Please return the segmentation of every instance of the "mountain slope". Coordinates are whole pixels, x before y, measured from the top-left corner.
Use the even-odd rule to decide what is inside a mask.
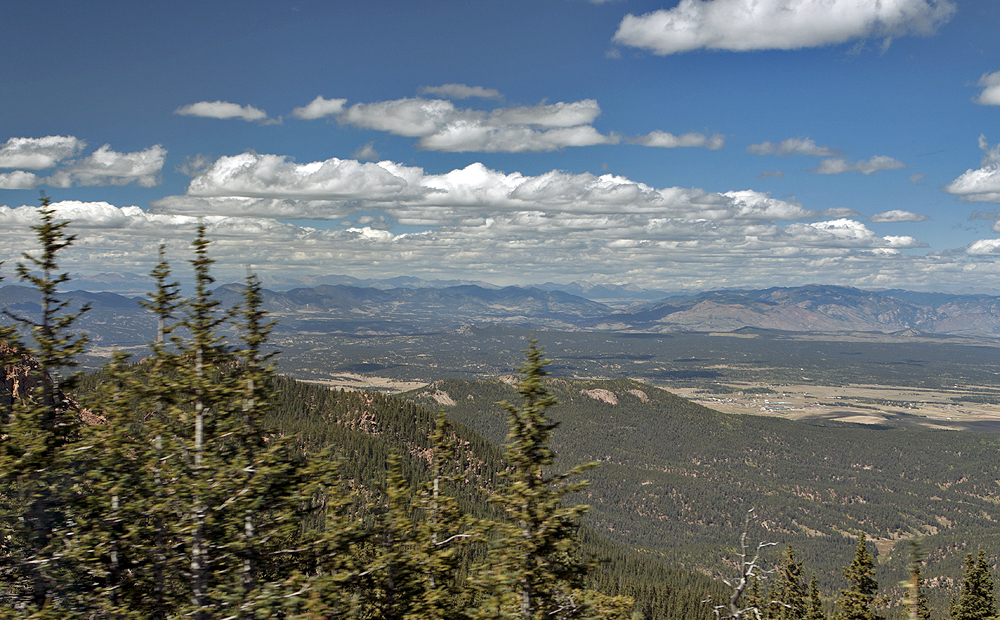
[[[338,391],[279,377],[274,380],[271,404],[275,407],[271,421],[282,435],[294,437],[303,452],[315,454],[323,447],[333,445],[341,458],[339,470],[347,486],[361,489],[362,504],[375,501],[384,484],[391,454],[399,456],[403,473],[413,488],[428,478],[427,460],[436,407],[426,408],[398,398],[378,393]],[[605,560],[595,568],[590,584],[611,595],[625,594],[636,598],[637,606],[648,620],[710,620],[711,608],[700,603],[709,596],[719,597],[725,590],[706,576],[670,566],[661,559],[637,552],[587,529],[582,534],[585,554]],[[500,474],[506,467],[500,449],[463,424],[457,423],[454,427],[464,482],[459,488],[447,487],[442,490],[456,497],[463,510],[481,517],[497,518],[497,510],[486,499],[503,482]],[[84,397],[108,378],[102,371],[83,376],[77,393]],[[149,370],[143,363],[132,367],[140,374]],[[358,509],[369,510],[376,504],[368,503]]]
[[[562,403],[551,412],[561,423],[553,438],[562,467],[597,460],[602,466],[587,474],[591,481],[585,500],[592,505],[591,523],[599,532],[625,543],[649,549],[689,568],[722,573],[726,550],[737,540],[745,511],[754,506],[768,530],[760,536],[776,542],[793,544],[810,569],[818,571],[825,588],[839,588],[840,570],[851,561],[857,534],[863,531],[886,553],[898,538],[925,535],[925,547],[934,558],[924,577],[960,575],[960,561],[973,543],[987,537],[996,545],[995,520],[1000,518],[998,493],[1000,436],[971,433],[924,432],[831,423],[806,423],[760,417],[724,415],[652,387],[627,380],[591,381],[552,379],[549,385]],[[505,399],[517,402],[512,386],[502,378],[490,381],[443,380],[406,395],[416,403],[444,405],[450,415],[494,441],[502,440],[504,413],[495,403]]]

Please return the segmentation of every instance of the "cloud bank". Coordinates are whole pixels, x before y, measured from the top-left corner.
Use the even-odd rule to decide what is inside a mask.
[[[689,206],[672,211],[630,213],[610,208],[617,200],[603,195],[604,213],[502,209],[453,210],[451,224],[420,232],[400,234],[382,228],[379,217],[352,215],[348,227],[323,230],[281,222],[273,218],[224,215],[153,213],[133,206],[67,201],[53,204],[57,217],[71,220],[69,231],[78,236],[75,245],[64,254],[63,267],[87,273],[111,263],[123,272],[148,273],[155,264],[159,243],[167,243],[167,258],[178,267],[190,258],[190,242],[199,223],[206,225],[219,278],[241,279],[249,262],[263,274],[286,278],[299,274],[350,273],[361,276],[392,272],[434,277],[474,277],[503,284],[577,278],[672,288],[801,284],[818,279],[861,286],[918,286],[936,279],[953,283],[970,282],[998,271],[992,262],[967,262],[990,244],[988,239],[959,256],[913,257],[903,251],[923,246],[911,236],[878,236],[858,221],[847,218],[778,224],[769,220],[793,215],[799,207],[745,190],[725,196],[679,192],[672,198]],[[0,207],[0,260],[14,259],[35,244],[28,227],[39,221],[36,207]],[[591,193],[614,186],[613,180],[562,178]],[[701,204],[717,211],[711,220],[678,215]],[[528,194],[547,193],[545,180],[523,176],[520,185],[536,180]],[[551,195],[570,198],[566,186]]]
[[[947,0],[885,0],[878,2],[867,0],[682,0],[675,8],[654,11],[643,15],[626,14],[613,38],[614,43],[648,50],[657,55],[667,55],[701,49],[740,51],[775,49],[787,50],[832,45],[870,37],[884,37],[888,40],[895,37],[914,34],[923,35],[932,34],[954,14],[956,6]]]

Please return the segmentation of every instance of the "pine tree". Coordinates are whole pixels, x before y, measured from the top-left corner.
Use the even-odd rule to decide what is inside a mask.
[[[150,516],[157,513],[154,447],[137,407],[138,378],[136,368],[128,363],[127,355],[117,352],[104,372],[107,378],[89,404],[98,408],[106,423],[86,427],[74,449],[80,460],[71,508],[76,530],[66,551],[66,558],[74,564],[75,580],[86,585],[69,603],[77,614],[118,619],[162,618],[164,614],[157,612],[153,583],[153,558],[149,541],[156,539],[155,521]]]
[[[879,618],[875,610],[877,600],[878,584],[875,578],[875,563],[874,558],[867,550],[865,534],[862,533],[856,550],[856,554],[850,565],[844,569],[843,574],[850,587],[841,591],[841,595],[837,602],[839,610],[836,616],[836,620],[875,620]]]
[[[911,550],[909,564],[910,578],[900,583],[907,589],[907,595],[903,602],[908,609],[909,620],[930,620],[931,615],[927,598],[923,590],[923,580],[921,574],[922,559],[918,541],[910,538],[909,545]]]
[[[993,579],[983,551],[980,551],[976,559],[970,553],[966,559],[966,568],[962,583],[961,593],[951,610],[952,620],[983,620],[994,617],[997,613]]]
[[[754,620],[759,620],[766,617],[766,612],[768,609],[766,592],[762,591],[762,580],[760,576],[755,574],[748,574],[748,586],[741,598],[741,605],[745,614],[750,618]]]
[[[274,377],[273,352],[263,351],[275,321],[267,321],[262,307],[261,283],[257,277],[248,272],[241,305],[235,316],[243,345],[223,372],[234,372],[233,403],[227,406],[215,427],[217,436],[225,439],[218,445],[222,452],[220,464],[228,473],[227,480],[221,483],[225,498],[220,515],[218,553],[235,558],[230,564],[234,572],[220,584],[222,603],[246,618],[277,613],[281,607],[282,588],[267,579],[278,565],[273,559],[279,552],[282,544],[294,538],[299,528],[295,507],[298,464],[291,453],[291,442],[265,421],[272,409]]]
[[[412,489],[403,473],[401,460],[398,454],[391,454],[389,460],[383,500],[384,505],[376,507],[376,519],[372,531],[374,539],[371,546],[373,551],[360,586],[366,600],[365,617],[380,618],[384,620],[402,620],[410,615],[413,603],[421,591],[420,569],[415,556],[418,545],[417,530],[413,515]]]
[[[468,588],[463,588],[459,576],[462,559],[461,552],[476,539],[476,520],[461,513],[455,500],[447,492],[463,483],[461,468],[457,462],[457,439],[443,411],[439,411],[431,437],[432,449],[430,455],[430,480],[419,490],[413,507],[418,513],[415,536],[416,543],[412,557],[418,569],[415,575],[419,589],[412,603],[409,617],[413,620],[458,620],[467,616],[466,609],[472,605]]]
[[[95,405],[107,416],[109,424],[96,428],[85,439],[95,457],[88,461],[74,514],[85,535],[75,537],[77,562],[104,596],[90,598],[110,617],[164,618],[178,612],[209,619],[222,609],[237,618],[273,614],[285,606],[283,585],[273,580],[278,568],[289,568],[289,554],[278,551],[299,533],[297,484],[306,484],[292,471],[297,465],[289,450],[289,443],[265,424],[273,370],[263,349],[272,324],[264,320],[259,281],[248,275],[243,304],[235,311],[222,312],[208,290],[211,281],[204,228],[200,228],[195,243],[195,296],[183,301],[162,253],[153,274],[157,288],[145,305],[158,316],[158,331],[151,360],[136,367],[127,366],[123,355],[115,358]],[[236,316],[244,345],[237,352],[224,345],[216,332]]]
[[[582,617],[590,613],[585,602],[573,597],[573,589],[579,587],[587,568],[579,556],[578,521],[587,509],[584,505],[563,506],[562,501],[566,494],[582,489],[584,482],[566,482],[593,465],[578,466],[562,474],[552,474],[547,471],[554,463],[555,455],[550,447],[550,436],[557,424],[551,421],[546,412],[558,403],[545,386],[545,367],[548,363],[533,337],[526,352],[527,360],[519,370],[522,376],[516,388],[523,399],[521,407],[502,402],[509,415],[509,431],[505,448],[509,469],[506,475],[509,484],[491,498],[506,514],[508,521],[501,525],[488,561],[494,564],[487,576],[493,595],[491,609],[526,620]]]
[[[820,596],[817,579],[814,573],[810,581],[809,592],[809,596],[808,609],[805,618],[807,620],[826,620],[826,615],[823,608],[822,600]]]
[[[770,607],[769,617],[779,620],[801,620],[805,618],[807,611],[807,594],[805,585],[802,579],[802,563],[796,559],[795,550],[788,545],[781,563],[777,570],[774,584],[769,597],[773,602]]]
[[[39,210],[39,223],[32,228],[41,247],[38,255],[25,253],[16,270],[20,280],[28,283],[41,294],[41,310],[37,319],[6,313],[17,323],[31,331],[34,346],[20,348],[38,362],[33,375],[34,388],[13,405],[3,430],[7,435],[0,445],[0,481],[6,494],[20,498],[10,506],[15,514],[5,515],[2,536],[9,541],[7,563],[13,569],[5,575],[10,598],[20,614],[47,613],[63,596],[69,585],[58,574],[66,567],[59,564],[64,539],[72,535],[72,523],[67,517],[67,504],[71,495],[72,463],[67,449],[77,437],[79,422],[73,407],[64,399],[63,390],[72,387],[73,377],[61,378],[62,370],[76,366],[75,357],[83,351],[87,341],[86,337],[72,334],[72,326],[88,307],[72,312],[68,311],[69,300],[59,300],[57,288],[70,279],[66,273],[58,273],[58,254],[72,245],[75,237],[64,232],[67,222],[57,222],[48,198],[43,196]]]
[[[184,305],[178,281],[170,281],[171,269],[165,258],[165,247],[161,244],[158,251],[159,261],[151,273],[156,288],[141,304],[158,318],[156,339],[151,343],[152,357],[145,365],[143,379],[131,384],[140,403],[147,435],[151,441],[149,468],[153,486],[151,495],[145,498],[152,503],[147,515],[149,527],[147,558],[150,587],[141,607],[149,610],[149,617],[158,620],[165,618],[178,602],[186,596],[177,577],[187,569],[184,554],[171,543],[181,536],[176,531],[179,514],[185,512],[173,490],[177,481],[183,478],[183,463],[180,455],[184,455],[182,418],[176,414],[181,411],[184,396],[178,380],[179,370],[186,362],[178,351],[181,339],[175,332],[181,328],[179,313]]]

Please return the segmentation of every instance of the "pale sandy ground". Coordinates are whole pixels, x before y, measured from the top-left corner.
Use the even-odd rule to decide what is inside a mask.
[[[944,391],[905,387],[870,385],[824,386],[813,384],[789,385],[749,384],[731,383],[733,388],[769,387],[776,392],[771,394],[717,394],[699,393],[693,388],[666,388],[677,394],[721,412],[764,415],[794,419],[822,418],[859,423],[878,423],[886,421],[882,414],[918,416],[912,422],[920,423],[920,418],[935,422],[937,428],[947,428],[947,421],[966,422],[973,421],[1000,420],[1000,405],[961,402],[957,403],[950,398],[973,393],[978,386],[958,386],[952,390]],[[877,399],[894,402],[890,404],[874,403],[855,399]]]
[[[405,381],[381,377],[363,375],[351,373],[340,373],[328,379],[320,380],[304,380],[304,382],[327,386],[333,388],[353,391],[371,389],[394,394],[420,388],[428,384],[423,382]]]

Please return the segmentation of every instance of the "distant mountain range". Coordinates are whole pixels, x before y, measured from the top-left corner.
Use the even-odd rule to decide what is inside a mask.
[[[331,274],[322,276],[304,276],[296,278],[277,277],[266,275],[262,276],[262,283],[269,289],[275,291],[289,291],[294,289],[315,287],[323,285],[338,285],[385,290],[401,288],[446,288],[469,285],[494,290],[505,288],[485,281],[459,279],[439,280],[428,280],[411,276],[398,276],[390,278],[360,278],[344,275]],[[566,292],[592,300],[654,301],[667,297],[670,293],[666,291],[642,288],[634,285],[594,284],[584,281],[575,281],[567,284],[550,282],[537,285],[528,285],[520,288],[536,288],[541,290]],[[129,274],[102,273],[94,275],[72,275],[71,285],[75,289],[93,292],[113,292],[126,295],[142,294],[154,286],[153,280],[148,276]]]
[[[311,333],[379,334],[431,333],[456,329],[467,324],[503,324],[554,330],[626,332],[729,331],[750,328],[804,332],[832,332],[855,331],[908,334],[937,334],[983,336],[1000,336],[1000,298],[981,294],[964,295],[893,290],[867,291],[849,287],[821,285],[741,291],[716,291],[690,295],[677,295],[639,305],[626,306],[599,302],[571,292],[542,287],[487,287],[476,285],[382,287],[341,284],[325,284],[282,291],[264,290],[263,306],[279,320],[279,331]],[[73,291],[74,307],[88,301],[93,308],[80,324],[98,343],[135,344],[149,341],[155,327],[153,319],[134,298],[108,292]],[[29,315],[38,311],[38,293],[21,286],[0,287],[0,308]],[[241,285],[227,284],[214,291],[225,305],[239,302]],[[610,288],[600,293],[615,293]]]
[[[925,293],[899,290],[869,291],[848,287],[821,285],[809,285],[801,287],[742,291],[719,291],[669,298],[658,303],[615,313],[607,317],[607,323],[593,326],[610,330],[663,331],[732,331],[746,327],[791,331],[815,332],[858,331],[893,333],[910,331],[938,334],[971,335],[1000,335],[1000,298],[988,295],[960,295],[941,293]]]

